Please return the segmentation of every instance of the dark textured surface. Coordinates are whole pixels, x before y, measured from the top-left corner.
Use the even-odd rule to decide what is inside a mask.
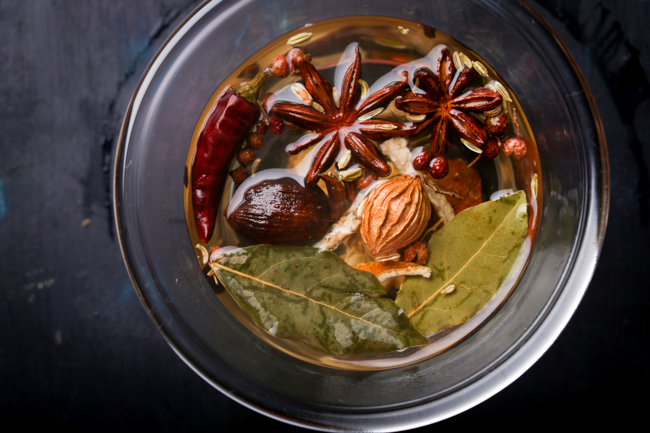
[[[123,113],[146,65],[173,29],[199,2],[178,0],[66,2],[0,0],[0,277],[0,414],[6,425],[59,426],[74,430],[238,431],[246,427],[278,427],[297,431],[246,409],[210,387],[175,355],[149,320],[132,287],[120,255],[109,205],[112,156]],[[612,421],[622,426],[639,417],[646,403],[634,394],[638,388],[644,396],[650,381],[648,341],[650,222],[650,182],[648,170],[650,146],[650,39],[647,28],[650,1],[587,0],[571,2],[546,0],[533,3],[567,44],[591,86],[602,117],[609,146],[612,197],[609,226],[601,258],[589,290],[564,332],[548,351],[527,373],[499,394],[475,408],[435,426],[420,429],[539,425],[546,428],[574,421],[584,427]]]

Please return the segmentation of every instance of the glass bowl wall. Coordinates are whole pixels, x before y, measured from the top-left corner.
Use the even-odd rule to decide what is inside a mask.
[[[250,408],[288,422],[319,429],[396,430],[412,428],[444,419],[480,403],[508,385],[536,361],[557,337],[578,304],[591,278],[603,239],[608,207],[608,168],[604,136],[590,92],[578,68],[553,33],[536,13],[518,2],[475,1],[424,1],[322,2],[245,0],[205,2],[181,25],[160,50],[143,77],[126,114],[116,157],[114,199],[117,226],[124,257],[138,295],[153,321],[179,356],[209,383]],[[183,192],[187,152],[197,121],[216,88],[234,70],[269,41],[314,22],[346,16],[377,15],[419,22],[453,37],[485,59],[513,88],[534,132],[543,169],[543,206],[541,223],[526,271],[510,297],[492,318],[468,339],[443,353],[413,365],[382,371],[347,371],[321,367],[295,359],[269,346],[249,331],[222,305],[197,263],[186,225]]]

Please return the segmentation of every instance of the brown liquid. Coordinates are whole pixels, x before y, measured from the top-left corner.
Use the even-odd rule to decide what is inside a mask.
[[[319,352],[300,343],[274,337],[256,325],[238,306],[227,292],[223,291],[218,295],[227,308],[249,329],[269,344],[289,354],[305,361],[335,368],[358,370],[386,369],[410,364],[435,355],[460,342],[492,316],[514,288],[525,266],[539,224],[542,192],[541,171],[536,144],[525,115],[514,93],[492,68],[475,53],[446,35],[412,22],[380,17],[352,17],[313,24],[304,30],[313,33],[313,38],[304,50],[313,56],[312,62],[323,76],[336,86],[335,68],[346,47],[353,42],[359,43],[362,61],[362,78],[371,86],[370,93],[386,84],[381,78],[400,65],[426,57],[437,45],[444,44],[452,51],[462,51],[472,60],[480,61],[488,71],[488,79],[476,74],[475,86],[484,85],[493,79],[501,82],[507,89],[513,102],[504,104],[504,110],[516,109],[521,138],[526,141],[528,148],[527,156],[518,162],[500,154],[494,161],[481,159],[475,166],[481,175],[484,201],[503,190],[526,190],[529,207],[529,227],[527,239],[511,272],[493,299],[478,313],[465,323],[431,336],[427,346],[381,355],[340,358]],[[282,136],[266,135],[264,147],[256,152],[261,161],[255,181],[289,176],[301,182],[300,176],[309,165],[311,152],[305,151],[295,156],[289,155],[284,149],[307,131],[286,129]],[[291,34],[270,43],[249,59],[216,89],[197,124],[189,149],[186,167],[191,179],[191,167],[199,134],[216,99],[227,86],[239,84],[250,79],[256,70],[269,64],[278,55],[286,53],[290,47],[285,44]],[[228,225],[224,213],[233,197],[234,185],[228,176],[213,236],[207,247],[246,244]],[[297,78],[290,76],[284,79],[269,78],[262,89],[262,93],[282,91],[283,99],[295,98],[284,88]],[[200,243],[194,222],[190,188],[186,185],[184,192],[187,225],[193,245]],[[450,159],[457,157],[470,161],[477,155],[466,149],[454,136],[455,143],[445,155]],[[344,258],[352,265],[360,262],[365,255],[354,247],[360,244],[354,237],[348,243],[348,248]],[[511,123],[504,133],[505,137],[517,136]],[[412,148],[425,144],[428,138],[409,144]],[[534,175],[537,180],[536,195],[530,190]],[[239,164],[234,159],[231,170]],[[241,187],[236,195],[244,193]],[[200,255],[196,259],[202,263]]]

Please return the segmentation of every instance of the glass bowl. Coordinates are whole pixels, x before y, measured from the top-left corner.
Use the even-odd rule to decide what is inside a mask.
[[[193,12],[167,40],[148,68],[133,97],[124,120],[116,156],[114,191],[114,210],[123,256],[141,303],[173,349],[194,371],[222,392],[250,408],[285,422],[321,430],[406,430],[445,419],[484,401],[516,379],[542,355],[563,329],[584,294],[594,270],[603,239],[607,219],[609,182],[607,152],[602,127],[590,90],[568,51],[540,16],[520,2],[468,1],[423,1],[321,2],[245,0],[206,2]],[[519,99],[535,137],[542,167],[542,204],[540,226],[526,268],[514,290],[497,312],[474,333],[451,349],[413,364],[385,370],[357,371],[330,368],[299,360],[271,346],[247,329],[221,302],[197,261],[186,223],[183,189],[188,180],[185,162],[196,124],[212,95],[228,75],[268,42],[311,23],[335,18],[366,15],[392,17],[422,23],[454,38],[485,59],[507,81]]]

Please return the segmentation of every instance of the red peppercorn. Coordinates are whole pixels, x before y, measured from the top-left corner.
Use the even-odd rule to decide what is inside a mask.
[[[252,133],[248,135],[248,146],[253,149],[258,150],[263,146],[264,142],[264,137],[258,133]]]
[[[249,176],[248,172],[244,166],[240,166],[235,169],[229,173],[235,183],[235,184],[238,188]]]
[[[503,152],[505,156],[509,157],[510,155],[514,155],[514,158],[520,160],[526,155],[527,149],[526,144],[521,138],[517,137],[515,138],[511,138],[506,141],[503,146]]]
[[[282,135],[284,131],[284,123],[279,117],[275,116],[269,116],[268,122],[268,128],[271,133],[277,135]]]
[[[487,117],[484,123],[484,126],[488,133],[492,135],[497,135],[502,134],[505,130],[508,124],[508,120],[507,116],[504,112],[500,112],[497,116],[491,116]]]
[[[483,149],[483,153],[481,155],[482,157],[490,159],[493,159],[498,155],[499,151],[499,146],[497,140],[494,138],[489,138],[486,143]]]
[[[267,124],[263,121],[259,121],[256,126],[256,133],[262,136],[263,136],[267,133],[268,129],[268,128]]]
[[[240,164],[244,165],[248,165],[252,163],[255,159],[256,156],[255,151],[249,148],[245,148],[240,150],[237,155],[237,159]]]
[[[433,158],[429,166],[429,175],[434,179],[442,179],[448,174],[449,170],[449,165],[446,157],[442,156],[437,156],[439,157]]]
[[[431,162],[433,158],[433,154],[429,148],[423,148],[415,157],[412,162],[414,169],[420,171],[426,170]]]
[[[282,55],[276,57],[273,61],[271,65],[271,73],[279,78],[284,78],[288,76],[290,72],[290,66],[288,61],[286,57]]]

